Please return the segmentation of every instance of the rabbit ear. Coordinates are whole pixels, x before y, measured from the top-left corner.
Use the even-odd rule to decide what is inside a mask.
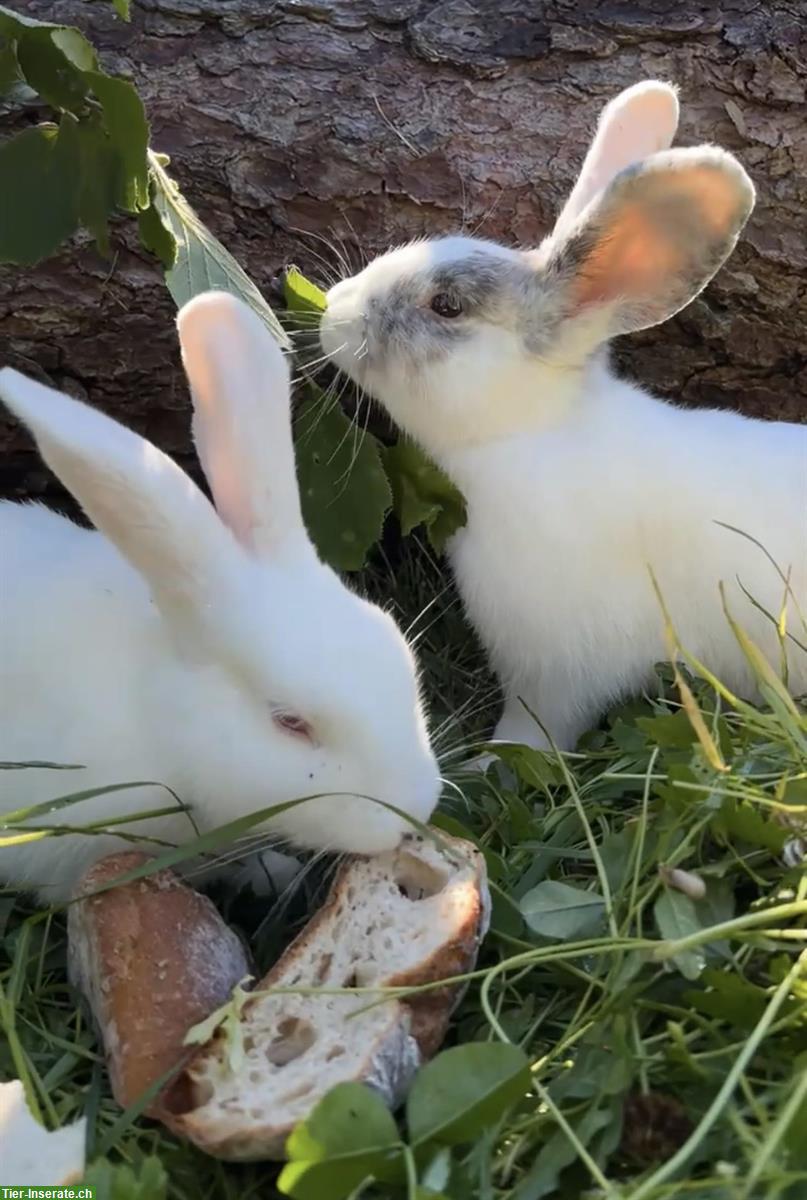
[[[32,432],[42,457],[78,501],[90,518],[146,580],[163,615],[180,618],[180,628],[187,627],[191,615],[210,603],[211,587],[239,549],[204,495],[174,462],[146,440],[93,408],[7,368],[0,370],[0,399]]]
[[[245,549],[258,558],[269,558],[284,541],[307,539],[300,506],[291,425],[289,372],[281,350],[257,314],[245,304],[226,292],[211,292],[196,297],[181,309],[177,322],[183,360],[192,395],[194,409],[193,430],[196,447],[219,514]]]
[[[623,172],[584,212],[565,240],[553,245],[543,269],[547,278],[561,278],[560,316],[563,321],[584,316],[589,322],[580,326],[594,342],[657,324],[677,312],[702,290],[730,254],[755,202],[754,188],[743,167],[728,153],[711,146],[667,151]]]
[[[602,111],[596,132],[579,177],[555,225],[554,236],[563,236],[594,197],[625,168],[671,146],[678,124],[679,108],[676,90],[670,85],[650,79],[626,89],[613,99]]]

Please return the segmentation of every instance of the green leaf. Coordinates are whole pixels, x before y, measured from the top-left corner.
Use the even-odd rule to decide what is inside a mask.
[[[520,906],[525,919],[532,930],[543,937],[560,940],[585,938],[597,933],[602,927],[605,917],[605,900],[599,893],[590,891],[555,880],[544,880],[531,890],[521,899]]]
[[[36,236],[35,219],[41,220],[40,235],[48,249],[36,252],[37,259],[51,253],[79,221],[92,232],[102,253],[109,254],[107,221],[117,205],[132,213],[148,204],[148,126],[141,100],[132,84],[99,71],[95,50],[78,29],[28,19],[0,5],[0,34],[16,40],[16,64],[29,85],[52,107],[62,110],[59,140],[71,144],[75,158],[70,183],[62,188],[56,180],[50,195],[44,194],[27,221]],[[59,220],[40,211],[45,204],[64,209],[66,203],[77,206],[75,221]],[[18,186],[41,190],[40,171],[28,162],[29,180],[21,179]],[[86,99],[91,88],[102,112],[92,111]],[[3,73],[8,77],[14,65],[6,53]],[[8,260],[30,262],[32,251],[23,250],[24,258],[12,257]],[[80,119],[71,124],[68,113]]]
[[[97,56],[95,50],[80,31],[76,28],[64,26],[53,26],[51,36],[54,44],[71,64],[78,70],[87,72],[97,69]]]
[[[108,76],[99,71],[87,71],[86,77],[103,109],[105,125],[118,154],[121,168],[118,192],[118,203],[126,212],[135,213],[149,204],[149,177],[147,157],[149,130],[142,102],[133,85],[125,80]]]
[[[138,213],[138,222],[140,238],[142,245],[158,257],[167,271],[171,270],[176,263],[178,250],[177,243],[172,231],[164,222],[157,207],[153,203]]]
[[[651,717],[637,717],[636,722],[637,727],[645,732],[651,741],[664,748],[690,749],[697,742],[697,736],[686,713],[683,708],[673,714],[663,714]]]
[[[113,6],[116,13],[125,21],[130,21],[131,17],[131,0],[111,0]]]
[[[308,1118],[293,1130],[286,1144],[288,1163],[281,1173],[277,1185],[280,1192],[300,1200],[342,1200],[364,1181],[384,1168],[400,1146],[400,1138],[393,1118],[377,1094],[367,1087],[356,1083],[345,1083],[336,1086],[318,1103]]]
[[[533,749],[516,743],[512,744],[499,744],[493,747],[498,757],[517,774],[518,778],[530,786],[541,789],[560,784],[563,780],[563,773],[553,752]]]
[[[807,778],[803,777],[795,779],[787,779],[781,792],[780,798],[783,803],[795,805],[807,805]]]
[[[694,902],[695,910],[702,927],[721,924],[730,920],[735,916],[736,901],[734,891],[730,883],[725,880],[709,878],[706,882],[706,896]],[[716,956],[731,957],[730,943],[724,942],[713,942],[704,948],[707,958]]]
[[[693,901],[683,893],[670,889],[665,889],[654,905],[654,915],[660,935],[666,940],[676,940],[701,931],[704,926]],[[680,952],[672,958],[681,973],[686,979],[695,980],[701,973],[705,964],[705,953],[702,946]]]
[[[166,1200],[168,1181],[164,1167],[157,1157],[151,1156],[140,1161],[137,1172],[127,1164],[113,1164],[104,1158],[94,1161],[87,1170],[82,1182],[94,1189],[95,1200]]]
[[[0,34],[5,34],[14,37],[30,29],[46,29],[51,30],[64,27],[54,25],[48,22],[43,22],[31,17],[27,17],[3,5],[0,5]]]
[[[746,1031],[754,1028],[764,1013],[769,997],[765,989],[747,981],[739,975],[707,967],[699,979],[705,990],[693,990],[683,993],[684,1002],[699,1012],[725,1021],[741,1030]]]
[[[89,46],[76,30],[39,28],[24,32],[17,42],[17,57],[20,68],[28,84],[52,107],[75,112],[81,108],[88,91],[88,83],[84,73],[94,67],[94,54]],[[76,59],[87,66],[76,66]]]
[[[448,478],[420,449],[416,444],[406,439],[401,439],[396,445],[383,451],[383,463],[392,487],[393,507],[401,526],[402,533],[406,536],[417,526],[422,524],[426,526],[431,544],[438,553],[442,552],[449,537],[466,524],[467,512],[464,497]]]
[[[558,1191],[561,1173],[577,1159],[577,1150],[563,1130],[558,1129],[542,1147],[527,1173],[510,1194],[511,1200],[541,1200],[545,1196],[562,1194]],[[575,1122],[575,1134],[582,1145],[587,1146],[600,1131],[613,1125],[620,1120],[622,1106],[608,1099],[603,1106],[595,1101]]]
[[[410,1091],[406,1106],[407,1123],[411,1142],[415,1145],[429,1141],[446,1145],[466,1143],[497,1121],[504,1112],[528,1091],[531,1079],[528,1059],[519,1047],[506,1043],[468,1043],[445,1051],[420,1070]]]
[[[78,29],[29,18],[0,4],[0,36],[17,41],[17,55],[22,69],[30,85],[55,107],[67,107],[59,97],[76,95],[80,101],[86,93],[86,85],[83,81],[65,77],[97,69],[97,57],[93,47]]]
[[[612,1022],[609,1029],[602,1025],[594,1026],[574,1055],[574,1064],[555,1079],[550,1088],[553,1099],[557,1102],[565,1098],[590,1099],[600,1096],[622,1094],[628,1090],[633,1080],[635,1068],[635,1057],[618,1028],[618,1022]]]
[[[77,123],[80,163],[80,180],[78,202],[78,213],[81,224],[94,235],[100,252],[108,257],[110,253],[108,222],[115,210],[118,187],[119,161],[107,134],[96,116]],[[65,116],[62,122],[73,119]]]
[[[285,272],[283,284],[285,304],[288,310],[297,315],[309,315],[319,317],[326,307],[326,295],[322,290],[304,276],[297,268],[292,266]]]
[[[612,893],[617,893],[626,882],[626,869],[639,833],[639,823],[625,824],[620,830],[610,833],[602,842],[600,848],[600,856],[607,880]]]
[[[11,41],[0,35],[0,98],[5,97],[15,86],[21,82],[21,75],[17,60],[15,44]]]
[[[359,570],[364,564],[367,551],[379,539],[391,499],[389,485],[381,464],[378,442],[373,436],[352,425],[337,404],[328,402],[318,389],[310,385],[297,417],[296,434],[297,471],[303,515],[310,535],[322,557],[338,571]]]
[[[754,846],[762,846],[777,853],[781,851],[789,835],[785,828],[771,820],[751,803],[724,796],[720,809],[712,821],[712,829],[727,841],[739,840]]]
[[[64,122],[57,132],[54,126],[42,125],[24,130],[0,145],[0,178],[3,182],[0,188],[0,261],[31,266],[51,254],[75,231],[78,220],[79,149],[74,122]]]
[[[157,156],[151,154],[150,159],[154,204],[165,225],[174,236],[176,243],[176,260],[172,268],[166,271],[166,283],[176,304],[180,308],[196,295],[209,290],[224,290],[238,296],[252,307],[284,350],[290,348],[290,342],[277,318],[255,285],[232,256],[208,230],[164,170]]]

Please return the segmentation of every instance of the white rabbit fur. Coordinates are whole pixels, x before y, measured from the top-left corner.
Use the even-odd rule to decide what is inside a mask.
[[[177,320],[194,406],[194,435],[217,509],[171,459],[136,434],[89,407],[7,369],[0,372],[0,398],[33,433],[44,459],[83,506],[97,530],[85,530],[39,505],[0,504],[3,579],[0,594],[0,761],[79,763],[83,770],[0,770],[0,813],[18,810],[85,788],[144,781],[143,787],[106,794],[39,818],[37,824],[82,826],[172,805],[168,785],[189,807],[200,832],[262,808],[308,795],[321,797],[275,816],[267,827],[296,846],[371,853],[395,846],[407,827],[403,819],[365,798],[376,797],[426,821],[439,797],[439,773],[428,739],[412,653],[391,617],[350,591],[314,552],[301,517],[292,443],[288,367],[269,333],[251,309],[222,292],[191,300]],[[51,837],[0,849],[0,879],[34,887],[46,900],[63,900],[82,869],[121,841],[107,834]],[[196,835],[186,814],[124,825],[122,833],[183,843]]]
[[[740,694],[754,694],[752,677],[722,609],[719,584],[724,581],[729,609],[778,666],[779,649],[772,623],[751,604],[740,584],[771,613],[780,614],[786,586],[762,550],[721,522],[757,539],[790,578],[789,629],[805,644],[794,598],[807,608],[807,427],[750,420],[726,411],[689,411],[664,402],[614,375],[601,348],[610,336],[655,325],[677,311],[702,289],[731,251],[754,203],[753,186],[733,156],[713,147],[668,151],[679,117],[676,92],[652,80],[622,92],[604,111],[583,172],[550,237],[535,251],[519,252],[473,238],[450,237],[397,248],[331,289],[321,328],[322,345],[446,471],[467,497],[468,521],[448,548],[467,613],[486,646],[506,694],[497,739],[546,746],[541,724],[561,747],[570,747],[612,701],[643,689],[656,662],[669,657],[651,567],[683,645]],[[807,654],[789,641],[790,689],[807,690]],[[430,308],[440,294],[440,315]]]

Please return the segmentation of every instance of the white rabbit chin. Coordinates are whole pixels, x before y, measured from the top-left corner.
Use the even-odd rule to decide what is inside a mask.
[[[304,797],[319,797],[240,828],[244,837],[271,832],[300,847],[369,853],[394,847],[409,826],[403,819],[362,797],[373,797],[425,822],[439,799],[440,776],[429,742],[413,654],[392,618],[354,593],[316,556],[301,515],[291,431],[288,367],[267,329],[249,308],[222,292],[192,300],[179,315],[180,343],[192,394],[194,439],[216,506],[157,448],[94,409],[8,370],[0,371],[0,399],[32,432],[43,458],[80,503],[97,529],[86,530],[39,506],[0,504],[3,579],[0,603],[0,761],[76,764],[74,772],[42,768],[0,771],[0,814],[47,804],[66,794],[137,782],[39,815],[39,825],[95,827],[94,834],[72,834],[0,848],[0,879],[36,888],[49,899],[64,899],[80,871],[117,843],[115,830],[157,846],[186,842],[219,826]]]
[[[324,848],[330,851],[364,855],[372,855],[391,850],[398,846],[405,835],[413,831],[413,823],[367,800],[347,794],[328,796],[310,801],[296,810],[295,818],[289,825],[289,839],[299,846],[314,850]],[[434,806],[434,787],[425,792],[422,804],[413,803],[412,796],[407,798],[405,811],[416,821],[427,822]],[[282,836],[286,824],[281,816],[273,825]]]
[[[781,652],[773,618],[788,597],[788,684],[795,694],[807,691],[805,515],[807,511],[807,426],[752,421],[728,411],[686,410],[661,401],[611,373],[605,348],[611,336],[648,328],[674,315],[705,287],[731,252],[755,202],[754,186],[734,156],[712,145],[670,150],[678,119],[677,93],[668,84],[648,80],[619,94],[604,110],[578,180],[551,233],[539,247],[516,251],[464,236],[423,241],[391,251],[330,291],[321,329],[322,345],[445,470],[465,495],[469,520],[447,547],[464,604],[502,681],[506,702],[497,737],[546,746],[546,734],[566,748],[616,700],[652,685],[653,664],[670,656],[651,568],[682,644],[739,695],[756,695],[753,674],[724,613],[721,583],[730,609],[778,670]]]

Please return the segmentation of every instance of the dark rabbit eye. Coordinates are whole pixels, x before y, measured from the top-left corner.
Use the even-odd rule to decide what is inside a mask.
[[[455,318],[461,315],[463,311],[462,303],[458,296],[452,292],[442,292],[437,294],[432,298],[430,306],[433,312],[444,318]]]
[[[292,736],[303,738],[310,741],[313,740],[313,734],[311,726],[302,718],[292,713],[280,711],[273,712],[273,719],[276,725],[284,732]]]

